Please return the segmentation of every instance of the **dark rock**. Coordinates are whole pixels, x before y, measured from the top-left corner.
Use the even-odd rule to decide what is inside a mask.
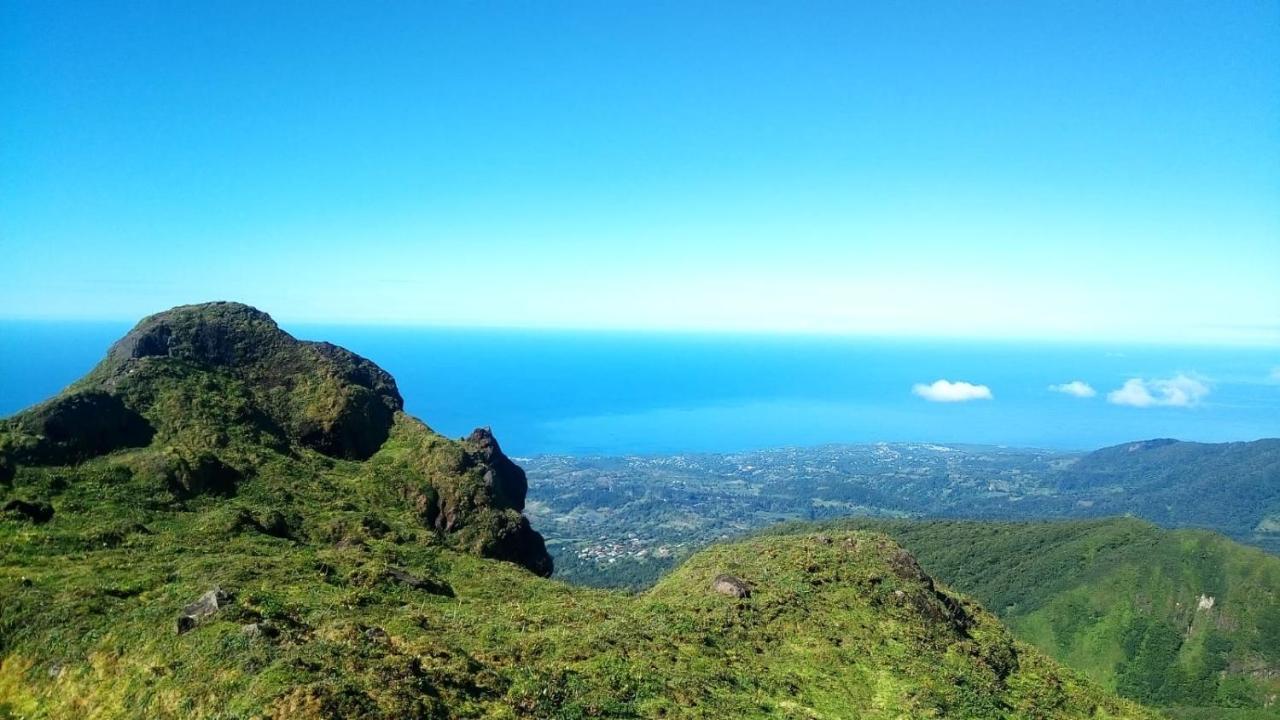
[[[736,576],[725,574],[720,574],[714,578],[711,585],[711,589],[718,593],[732,597],[742,599],[749,598],[751,594],[750,586],[744,581]]]
[[[932,588],[932,581],[918,564],[916,560],[906,549],[898,548],[889,559],[889,565],[900,578],[924,582],[926,579]]]
[[[400,583],[417,590],[421,590],[428,593],[448,597],[455,597],[452,587],[445,583],[430,579],[422,578],[411,574],[404,570],[397,568],[390,568],[385,573],[385,577],[395,582]]]
[[[500,515],[485,542],[481,545],[479,554],[485,557],[508,561],[522,566],[543,577],[549,577],[554,570],[553,560],[546,549],[544,537],[532,529],[527,517],[512,511]]]
[[[374,363],[343,348],[327,343],[302,343],[319,357],[326,372],[336,376],[346,389],[335,412],[327,416],[306,418],[296,427],[300,443],[330,456],[352,459],[365,459],[374,454],[388,438],[395,413],[403,408],[403,402],[393,378]]]
[[[484,480],[491,487],[495,499],[499,506],[523,512],[528,487],[526,473],[503,453],[489,427],[475,429],[466,440],[485,467]]]
[[[127,447],[141,447],[150,443],[155,431],[140,414],[125,405],[119,397],[102,391],[81,391],[62,396],[33,407],[13,418],[19,429],[37,437],[34,446],[25,451],[25,460],[39,464],[71,464]]]
[[[54,514],[54,509],[46,502],[28,502],[18,499],[13,499],[4,504],[0,509],[0,513],[13,518],[27,521],[37,524],[42,524],[51,520]]]
[[[246,305],[229,302],[214,302],[197,305],[180,306],[145,318],[109,349],[107,361],[116,366],[126,366],[128,361],[151,357],[167,357],[216,366],[235,366],[249,363],[281,341],[283,333],[266,313]]]
[[[301,341],[281,330],[268,314],[240,303],[216,302],[182,306],[145,318],[109,350],[107,357],[89,376],[103,389],[131,392],[142,398],[153,397],[137,370],[172,366],[183,372],[210,370],[231,374],[241,380],[256,401],[248,413],[268,433],[283,432],[297,444],[333,457],[362,460],[372,455],[386,441],[396,414],[404,405],[393,378],[371,361],[333,344]]]
[[[179,497],[188,498],[204,495],[214,495],[224,497],[230,497],[235,495],[238,483],[242,480],[242,474],[210,453],[202,453],[191,459],[177,458],[174,462],[170,475],[171,488]]]
[[[11,486],[16,473],[16,468],[12,461],[4,455],[0,455],[0,485],[5,486]]]
[[[198,622],[192,617],[184,615],[180,615],[176,621],[176,633],[180,635],[192,630]]]
[[[217,612],[230,601],[230,595],[220,588],[215,587],[202,595],[196,600],[183,608],[177,619],[176,626],[178,634],[182,634],[192,629],[201,621]]]

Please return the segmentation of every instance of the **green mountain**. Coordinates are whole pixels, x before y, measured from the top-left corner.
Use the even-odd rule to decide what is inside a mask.
[[[1075,503],[1066,512],[1094,515],[1132,514],[1168,527],[1197,527],[1213,529],[1233,538],[1280,553],[1280,439],[1215,444],[1193,443],[1166,439],[1129,443],[1092,452],[1066,467],[1054,480],[1063,499]]]
[[[821,525],[828,532],[870,531],[886,533],[918,557],[925,570],[994,610],[1017,636],[1119,694],[1147,704],[1169,708],[1179,716],[1213,718],[1280,717],[1280,558],[1205,531],[1167,530],[1134,519],[1022,523],[959,521],[915,521],[856,519]],[[777,532],[813,532],[813,525],[782,526]]]
[[[574,587],[542,577],[552,570],[541,538],[523,516],[525,476],[485,430],[455,442],[403,413],[394,381],[373,363],[332,345],[296,341],[256,309],[225,303],[177,308],[142,321],[86,378],[52,400],[2,422],[0,440],[0,718],[444,718],[449,717],[1154,718],[1018,641],[991,614],[934,582],[907,553],[882,534],[864,532],[761,538],[707,548],[641,596]]]

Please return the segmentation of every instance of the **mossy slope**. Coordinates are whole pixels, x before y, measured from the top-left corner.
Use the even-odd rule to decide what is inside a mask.
[[[1203,530],[1163,530],[1139,519],[1115,518],[1103,520],[1023,523],[956,521],[845,520],[823,525],[828,531],[883,531],[916,554],[927,571],[979,600],[998,614],[1018,636],[1120,694],[1192,718],[1280,718],[1280,558]],[[774,531],[813,532],[813,525],[798,524]]]
[[[544,547],[523,516],[524,476],[486,431],[452,442],[402,412],[393,380],[371,363],[338,348],[296,341],[251,307],[217,304],[176,309],[144,321],[90,375],[58,398],[5,421],[0,437],[4,507],[0,520],[0,717],[62,718],[581,717],[1144,718],[1150,716],[1017,643],[991,615],[937,585],[887,537],[864,533],[762,539],[707,549],[641,597],[575,588],[538,577],[551,569]],[[731,572],[752,589],[747,598],[712,592],[712,579]],[[214,588],[212,604],[187,605]]]

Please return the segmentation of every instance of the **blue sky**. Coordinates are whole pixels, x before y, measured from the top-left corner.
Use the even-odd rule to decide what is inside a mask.
[[[289,321],[545,327],[799,331],[891,335],[1280,343],[1280,2],[811,3],[798,2],[68,3],[17,0],[0,4],[0,318],[129,319],[182,302],[239,298]]]

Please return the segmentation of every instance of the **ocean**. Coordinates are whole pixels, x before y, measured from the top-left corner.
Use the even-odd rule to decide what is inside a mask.
[[[1214,442],[1280,436],[1280,350],[1006,342],[897,340],[823,337],[449,329],[296,325],[285,328],[300,338],[329,340],[370,358],[395,375],[409,411],[445,435],[458,436],[488,424],[510,454],[656,454],[682,452],[720,452],[788,446],[886,441],[987,444],[1081,450],[1156,436]],[[129,325],[116,323],[56,323],[0,321],[0,415],[7,415],[52,395],[90,369]],[[1106,395],[1133,377],[1149,381],[1181,375],[1197,378],[1210,392],[1191,407],[1116,405]],[[930,402],[912,393],[913,385],[942,379],[987,385],[993,398],[960,403]],[[1050,390],[1048,386],[1080,379],[1097,389],[1098,396],[1083,399]]]

